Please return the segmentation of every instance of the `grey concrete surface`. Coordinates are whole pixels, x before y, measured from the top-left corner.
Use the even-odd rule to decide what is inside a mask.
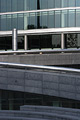
[[[20,55],[0,55],[0,62],[6,62],[21,63],[29,64],[42,65],[69,65],[73,64],[71,65],[76,64],[80,64],[80,53],[58,53],[56,54],[28,54],[24,55],[26,54]]]
[[[5,68],[0,68],[0,89],[9,90],[18,91],[34,93],[40,94],[53,96],[67,98],[69,99],[80,100],[80,76],[79,74],[69,73],[65,73],[61,72],[59,73],[53,72],[49,73],[51,72],[47,72],[41,71],[43,72],[38,71],[26,70],[17,69]]]

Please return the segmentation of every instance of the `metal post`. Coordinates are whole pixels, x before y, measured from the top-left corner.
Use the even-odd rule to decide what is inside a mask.
[[[12,32],[12,50],[15,51],[17,50],[17,30],[14,28]]]
[[[65,44],[64,37],[64,33],[62,33],[61,36],[61,49],[65,49]]]
[[[28,50],[28,42],[27,35],[25,35],[24,38],[24,50]]]

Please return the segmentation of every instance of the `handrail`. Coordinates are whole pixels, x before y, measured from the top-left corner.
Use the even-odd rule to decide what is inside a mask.
[[[80,52],[80,47],[79,49],[75,48],[76,49],[50,49],[36,50],[24,50],[12,51],[13,50],[7,51],[0,51],[0,55],[7,54],[15,54],[13,53],[19,54],[23,54],[21,53],[25,54],[24,53],[30,54],[29,53],[33,54],[38,53],[69,53]]]
[[[22,64],[14,63],[12,63],[0,62],[0,66],[2,66],[7,67],[5,66],[9,67],[7,66],[11,67],[18,68],[25,68],[36,69],[49,70],[57,71],[70,72],[75,72],[80,73],[80,69],[69,68],[61,67],[48,66],[38,65]]]

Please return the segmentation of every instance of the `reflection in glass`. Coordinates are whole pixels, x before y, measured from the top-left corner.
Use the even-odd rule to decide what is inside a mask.
[[[63,10],[61,16],[61,27],[67,27],[68,25],[68,19],[67,10]]]
[[[48,0],[41,0],[41,9],[47,9],[48,7]]]
[[[60,28],[61,26],[61,11],[55,11],[55,28]]]
[[[17,11],[23,11],[24,9],[24,0],[17,0]]]
[[[24,30],[27,30],[28,29],[29,19],[29,15],[30,14],[26,13],[24,15]]]
[[[48,0],[48,10],[50,8],[54,8],[55,2],[54,0]]]
[[[37,0],[29,0],[30,2],[30,10],[36,10],[37,8]]]
[[[76,6],[79,7],[80,7],[80,0],[76,0]]]
[[[24,9],[25,11],[30,9],[30,0],[24,0]]]
[[[13,14],[12,17],[12,29],[16,28],[17,30],[17,14]]]
[[[75,10],[69,10],[69,19],[68,17],[69,22],[68,20],[69,24],[68,22],[69,27],[75,27]]]
[[[41,12],[37,12],[36,15],[37,19],[36,17],[37,21],[37,28],[42,28],[42,22],[41,24],[42,21],[41,16]]]
[[[7,15],[7,30],[12,30],[11,21],[11,15]]]
[[[30,13],[30,20],[29,29],[35,29],[36,27],[36,16],[35,15],[37,14],[34,13]]]
[[[0,2],[1,6],[0,4],[1,10],[1,12],[6,12],[6,0],[0,0],[1,4]]]
[[[6,2],[7,9],[7,12],[11,12],[11,0],[6,0],[7,4]]]
[[[48,12],[42,12],[42,28],[47,28],[48,24],[48,20],[47,22],[48,19],[47,16],[48,18],[47,13]]]
[[[1,15],[1,31],[6,31],[6,15]]]
[[[80,10],[76,10],[76,27],[80,27]]]
[[[18,36],[18,49],[24,49],[24,36]]]
[[[17,11],[17,0],[12,0],[12,9],[13,13],[15,11]]]
[[[17,29],[19,30],[23,30],[23,26],[24,22],[23,24],[24,20],[23,22],[24,18],[23,20],[23,14],[18,14],[18,23],[17,27],[18,25]]]
[[[70,0],[68,1],[69,3],[69,7],[75,7],[75,0]]]
[[[54,11],[49,11],[48,14],[48,28],[54,28]]]
[[[61,8],[61,0],[55,0],[55,8]]]
[[[68,7],[68,0],[62,0],[62,7]]]

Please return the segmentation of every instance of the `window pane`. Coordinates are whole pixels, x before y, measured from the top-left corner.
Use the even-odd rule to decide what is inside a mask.
[[[47,28],[48,26],[48,19],[47,12],[42,12],[42,28]]]
[[[6,0],[7,4],[7,12],[11,12],[11,0]]]
[[[76,27],[80,27],[80,10],[76,10]]]
[[[6,31],[6,15],[1,15],[1,31]]]
[[[18,30],[23,30],[23,23],[24,25],[23,21],[24,19],[23,18],[23,14],[18,14]]]
[[[52,48],[61,48],[61,35],[52,35]]]
[[[17,11],[17,0],[12,0],[12,11]]]
[[[61,8],[61,0],[55,0],[55,8]]]
[[[27,30],[28,29],[29,19],[29,14],[25,13],[24,16],[24,30]]]
[[[48,0],[48,8],[54,8],[54,5],[55,1],[53,0]]]
[[[18,49],[24,49],[24,37],[22,36],[18,36]]]
[[[7,30],[12,30],[11,25],[11,15],[7,15]]]
[[[35,29],[36,27],[36,16],[35,15],[37,14],[33,13],[30,13],[30,28],[28,29]]]
[[[69,0],[69,7],[75,7],[75,0]]]
[[[6,12],[6,0],[1,0],[1,12]]]
[[[68,0],[62,0],[62,7],[68,7]]]
[[[49,11],[48,20],[48,28],[54,28],[54,11]]]
[[[41,3],[41,9],[47,9],[48,7],[48,0],[42,0]]]
[[[68,18],[67,10],[63,10],[65,11],[62,11],[61,20],[61,27],[67,27],[68,25],[68,20],[67,22]]]
[[[17,10],[19,11],[23,11],[24,9],[23,10],[24,5],[24,1],[22,0],[17,0]]]
[[[80,7],[80,0],[76,0],[76,6],[79,7]]]
[[[29,8],[30,6],[30,0],[24,0],[24,9],[25,11],[31,9]]]
[[[37,12],[36,14],[37,24],[37,28],[42,28],[42,21],[41,12]]]
[[[55,11],[55,28],[60,28],[61,26],[61,11]]]
[[[75,10],[69,10],[69,24],[68,22],[69,27],[75,27]]]
[[[16,28],[17,30],[17,14],[13,14],[12,17],[12,29]]]
[[[36,10],[37,8],[37,0],[30,0],[30,10]]]
[[[37,9],[41,9],[41,0],[37,0]]]

